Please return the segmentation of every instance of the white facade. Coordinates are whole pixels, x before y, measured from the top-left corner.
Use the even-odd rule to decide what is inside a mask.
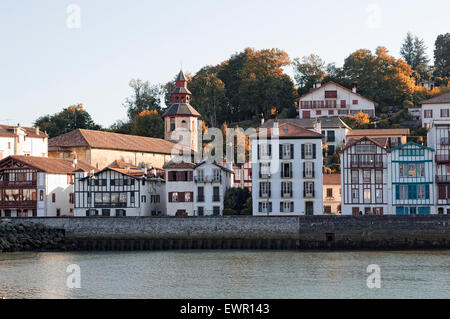
[[[376,103],[356,93],[356,89],[350,90],[334,82],[329,82],[321,86],[319,85],[308,93],[299,98],[299,116],[301,119],[308,118],[313,118],[335,116],[345,116],[355,114],[361,111],[373,117],[375,116],[375,109]]]
[[[41,157],[48,157],[48,136],[38,130],[40,128],[26,128],[0,125],[0,160],[9,156],[18,155]],[[34,134],[32,135],[28,132],[34,130]]]
[[[195,164],[191,163],[186,163],[176,164],[170,163],[164,166],[166,172],[167,216],[195,216],[194,203],[194,194],[195,184],[193,174]]]
[[[329,175],[323,174],[323,200],[324,214],[328,214],[337,215],[341,213],[341,200],[342,196],[341,191],[341,179],[340,174],[335,174]]]
[[[286,124],[280,125],[279,131],[282,135],[278,140],[278,126],[276,122],[273,129],[274,133],[271,140],[251,138],[252,152],[252,177],[253,185],[252,189],[253,211],[253,216],[284,216],[319,215],[323,214],[322,187],[322,135],[312,132],[308,133],[303,137],[294,137],[296,129],[294,125]],[[291,139],[290,131],[293,131]]]
[[[224,198],[226,193],[229,188],[233,187],[233,174],[230,170],[218,165],[210,163],[204,163],[196,166],[194,173],[194,180],[195,184],[194,193],[194,216],[216,216],[223,215],[224,205]]]
[[[437,120],[441,121],[442,120],[450,120],[450,103],[440,103],[436,104],[422,104],[422,127],[427,129],[430,128],[430,125],[432,121]]]

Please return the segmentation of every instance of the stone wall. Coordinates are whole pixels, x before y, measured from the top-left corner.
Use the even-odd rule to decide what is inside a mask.
[[[132,218],[104,218],[100,217],[88,218],[42,218],[12,219],[12,223],[21,223],[25,221],[42,224],[51,228],[64,229],[66,233],[66,238],[76,241],[81,249],[108,249],[112,250],[205,248],[270,249],[403,249],[450,248],[450,216],[433,216],[334,216],[276,217],[206,217],[184,218],[156,217]]]

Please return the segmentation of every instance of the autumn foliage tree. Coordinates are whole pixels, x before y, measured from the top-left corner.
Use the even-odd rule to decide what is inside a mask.
[[[135,135],[149,137],[160,138],[164,138],[164,122],[157,110],[145,110],[136,116],[133,123],[132,133]]]

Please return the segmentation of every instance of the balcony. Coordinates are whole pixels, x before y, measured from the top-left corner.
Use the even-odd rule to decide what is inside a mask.
[[[195,176],[194,179],[195,183],[221,183],[222,181],[222,177],[220,176]]]
[[[384,167],[383,162],[351,162],[351,168],[382,168]]]
[[[442,175],[437,175],[436,178],[436,182],[440,184],[446,183],[450,183],[450,176]]]
[[[107,203],[104,202],[100,203],[94,203],[94,207],[97,208],[125,208],[127,207],[127,203],[125,202],[111,202]]]
[[[441,164],[445,164],[450,163],[450,154],[440,154],[435,156],[436,163]]]
[[[450,138],[441,138],[440,143],[442,145],[450,145]]]
[[[33,181],[0,181],[0,187],[3,188],[35,188],[37,185],[36,180],[31,180]]]
[[[27,201],[0,201],[0,209],[37,209],[37,201],[29,200],[25,200]]]

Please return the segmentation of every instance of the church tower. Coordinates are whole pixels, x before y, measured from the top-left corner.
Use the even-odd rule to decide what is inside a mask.
[[[183,72],[181,70],[176,79],[176,87],[172,92],[172,104],[163,115],[165,126],[165,140],[172,140],[172,133],[177,129],[181,128],[187,131],[188,141],[184,141],[182,145],[190,147],[194,151],[198,151],[198,119],[201,115],[190,105],[190,101],[192,93],[187,89],[187,81]]]

